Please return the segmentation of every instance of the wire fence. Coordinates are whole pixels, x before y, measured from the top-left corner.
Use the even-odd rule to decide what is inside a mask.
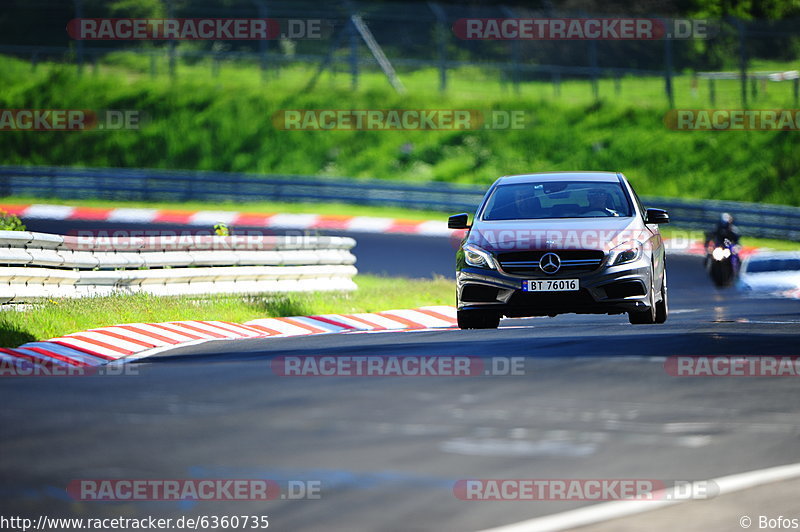
[[[600,97],[600,80],[612,80],[617,96],[626,77],[663,77],[663,95],[672,106],[674,100],[673,76],[728,69],[734,76],[708,84],[709,97],[713,99],[723,83],[739,91],[743,107],[758,96],[759,85],[749,69],[752,60],[794,61],[800,52],[800,25],[798,21],[665,19],[637,11],[617,17],[600,16],[593,21],[649,21],[662,31],[647,38],[621,38],[612,31],[594,38],[552,33],[554,25],[582,21],[582,31],[591,28],[592,13],[520,7],[421,3],[380,3],[249,0],[175,2],[165,0],[162,16],[172,19],[270,19],[278,22],[281,30],[267,39],[149,40],[145,41],[110,39],[92,40],[76,39],[65,29],[72,20],[100,17],[142,17],[142,10],[134,7],[110,12],[107,4],[89,0],[34,0],[12,4],[7,17],[0,19],[0,52],[22,57],[34,64],[47,59],[73,63],[81,70],[109,59],[123,51],[134,54],[151,76],[181,76],[181,66],[208,63],[211,75],[218,75],[222,64],[245,63],[259,67],[265,81],[274,80],[287,68],[301,65],[314,71],[347,74],[354,89],[360,86],[363,73],[386,71],[381,55],[386,58],[400,79],[424,68],[437,72],[434,82],[439,90],[447,91],[459,70],[478,66],[515,90],[528,81],[544,81],[552,84],[555,95],[566,80],[587,80],[593,97]],[[535,38],[513,38],[489,32],[490,21],[534,21],[550,21],[549,33]],[[476,38],[466,31],[471,20],[484,29]],[[693,75],[692,90],[705,90]],[[797,99],[798,81],[790,80],[794,95]]]

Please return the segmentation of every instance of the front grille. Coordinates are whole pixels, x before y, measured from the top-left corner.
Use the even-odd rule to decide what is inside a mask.
[[[531,250],[529,251],[521,251],[498,253],[498,261],[502,269],[509,274],[522,275],[531,275],[543,273],[539,266],[539,262],[542,256],[547,253],[555,253],[561,260],[561,266],[559,273],[563,272],[570,273],[588,272],[598,269],[604,257],[604,252],[600,250]]]
[[[603,287],[608,298],[615,299],[621,299],[627,297],[645,295],[645,289],[643,284],[639,281],[624,281],[610,284]]]
[[[490,286],[475,284],[467,284],[462,288],[461,299],[462,301],[473,302],[492,302],[497,300],[498,289]]]

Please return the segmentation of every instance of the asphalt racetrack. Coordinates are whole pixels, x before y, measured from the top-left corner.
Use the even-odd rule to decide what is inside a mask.
[[[513,478],[568,479],[629,478],[671,480],[699,480],[800,461],[800,410],[795,377],[674,377],[664,370],[665,357],[676,355],[797,355],[800,342],[800,301],[749,296],[712,287],[698,257],[669,256],[668,271],[671,316],[665,325],[631,326],[625,316],[568,316],[502,321],[500,330],[393,332],[214,342],[176,349],[136,364],[137,376],[6,378],[0,385],[2,443],[0,449],[0,503],[3,515],[95,517],[170,517],[210,515],[269,515],[270,530],[326,530],[449,531],[478,530],[594,504],[587,501],[464,501],[454,496],[453,487],[459,479]],[[63,490],[74,479],[112,479],[258,478],[318,482],[319,497],[306,500],[97,502],[72,500]],[[328,355],[524,356],[524,374],[462,377],[288,377],[275,375],[270,364],[279,355]],[[410,276],[452,275],[453,244],[444,238],[354,234],[360,272]],[[31,231],[64,232],[63,222],[25,220]],[[70,230],[102,227],[74,224]]]

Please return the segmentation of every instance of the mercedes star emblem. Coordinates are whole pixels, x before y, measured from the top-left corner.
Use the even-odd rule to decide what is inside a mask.
[[[561,261],[560,257],[556,254],[551,252],[552,253],[547,253],[541,257],[539,264],[542,271],[548,274],[553,274],[558,272],[561,266]]]

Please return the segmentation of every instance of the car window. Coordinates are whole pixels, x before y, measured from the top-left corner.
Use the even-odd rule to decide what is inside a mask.
[[[633,215],[631,205],[623,188],[618,182],[566,181],[564,182],[535,182],[500,185],[494,189],[483,210],[482,219],[490,221],[497,220],[563,218],[625,217]]]
[[[785,271],[800,271],[800,258],[793,258],[779,259],[762,259],[750,261],[747,267],[747,273],[759,273]]]

